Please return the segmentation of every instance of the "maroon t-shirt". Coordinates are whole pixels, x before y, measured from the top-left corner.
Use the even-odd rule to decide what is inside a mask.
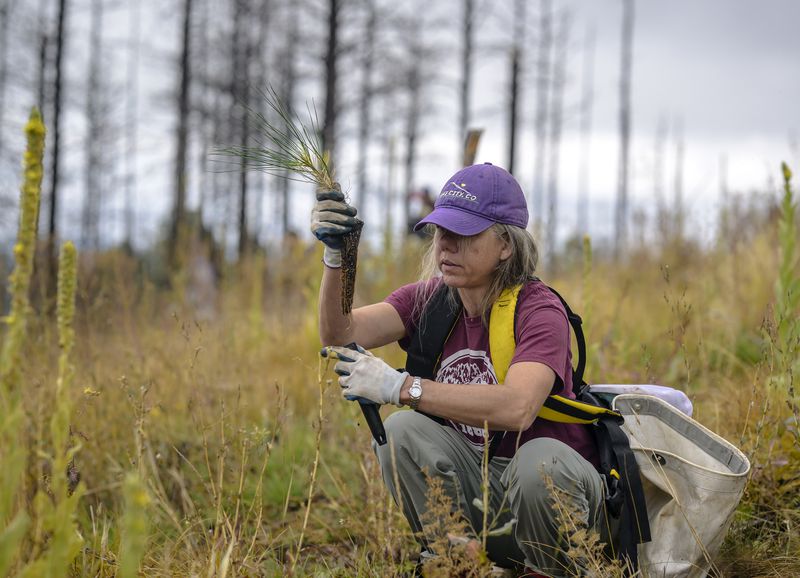
[[[541,281],[535,280],[525,284],[518,295],[515,328],[516,347],[511,363],[526,362],[539,362],[551,368],[557,377],[550,393],[573,398],[569,323],[565,310],[557,297]],[[489,332],[480,317],[467,317],[461,314],[444,347],[435,381],[456,384],[498,384],[489,349]],[[535,419],[531,427],[523,432],[490,432],[490,435],[504,435],[495,455],[503,457],[513,457],[517,447],[534,438],[547,437],[560,440],[574,449],[590,462],[597,465],[595,445],[587,426],[554,422],[543,419]],[[385,299],[399,312],[406,329],[406,336],[398,342],[404,350],[409,346],[409,337],[415,333],[422,307],[415,304],[419,282],[400,287]],[[447,420],[448,425],[460,432],[477,450],[483,450],[484,436],[482,428]],[[430,281],[425,294],[432,290],[441,283],[440,279]]]

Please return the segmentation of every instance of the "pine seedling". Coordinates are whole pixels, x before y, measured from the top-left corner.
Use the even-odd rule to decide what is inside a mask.
[[[308,126],[283,102],[272,87],[259,91],[269,108],[277,117],[277,122],[273,122],[260,112],[248,107],[246,112],[256,133],[254,137],[255,146],[233,146],[217,148],[217,154],[239,158],[245,169],[256,169],[271,175],[313,184],[319,189],[341,191],[341,186],[335,179],[328,152],[323,150],[316,108],[308,107]],[[363,222],[358,220],[354,229],[343,237],[341,277],[342,281],[342,311],[346,316],[352,310],[357,262],[357,250]]]

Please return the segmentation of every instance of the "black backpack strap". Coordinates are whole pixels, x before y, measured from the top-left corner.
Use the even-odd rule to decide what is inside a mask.
[[[582,318],[573,312],[568,304],[558,292],[551,287],[547,286],[550,291],[558,297],[566,312],[568,319],[576,338],[578,353],[577,365],[573,370],[573,390],[578,397],[588,387],[584,380],[584,376],[586,361],[586,344],[584,334],[582,328]]]
[[[463,308],[457,297],[455,303],[448,293],[448,287],[442,283],[435,291],[426,304],[417,326],[417,330],[411,338],[409,346],[406,351],[407,355],[405,370],[412,375],[427,379],[434,379],[444,346]],[[446,423],[444,419],[416,410],[440,424]]]
[[[435,291],[426,304],[406,352],[407,356],[405,369],[412,375],[427,379],[433,379],[445,343],[462,309],[460,302],[455,305],[448,294],[448,288],[442,283]]]
[[[622,428],[625,418],[608,415],[602,417],[591,430],[595,438],[602,475],[606,480],[608,494],[605,499],[606,513],[619,521],[619,529],[616,544],[617,548],[616,557],[629,560],[631,569],[638,570],[638,544],[651,541],[651,534],[643,486],[641,480],[640,471],[628,438]],[[586,390],[580,397],[582,401],[603,406],[608,406]]]
[[[610,515],[614,514],[613,509],[619,508],[619,529],[617,543],[617,557],[621,559],[627,558],[634,569],[638,568],[638,544],[648,542],[652,540],[645,498],[638,465],[626,435],[619,424],[607,419],[601,419],[596,426],[596,434],[599,439],[605,439],[598,446],[609,448],[614,457],[619,477],[609,485],[609,496],[606,500]],[[606,475],[606,480],[615,480],[610,476]]]

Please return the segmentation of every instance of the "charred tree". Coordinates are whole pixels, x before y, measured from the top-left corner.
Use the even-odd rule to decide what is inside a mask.
[[[103,0],[92,0],[90,14],[90,51],[86,101],[87,135],[86,144],[85,191],[84,204],[82,208],[82,220],[81,243],[84,250],[96,251],[99,246],[99,223],[102,163],[102,150],[103,124],[101,99],[102,57]]]
[[[374,0],[365,0],[366,10],[366,15],[364,27],[364,36],[362,72],[359,100],[358,157],[357,174],[358,181],[356,196],[356,205],[365,217],[366,213],[365,201],[369,197],[366,193],[367,183],[367,169],[368,147],[371,130],[371,111],[373,98],[373,75],[375,51],[375,37],[377,25],[377,12]]]
[[[545,167],[549,111],[549,99],[551,72],[552,20],[552,5],[551,0],[541,0],[539,17],[536,74],[536,108],[534,125],[535,135],[534,181],[533,190],[533,209],[534,217],[533,224],[536,229],[540,228],[542,220],[545,180]]]
[[[591,148],[592,123],[594,91],[594,52],[595,36],[594,29],[590,29],[587,33],[584,48],[582,71],[582,88],[580,126],[581,144],[579,176],[578,183],[577,230],[579,234],[588,234],[588,216]]]
[[[474,0],[463,0],[462,25],[461,79],[460,94],[459,137],[458,141],[459,145],[458,158],[462,157],[463,147],[469,126],[470,116],[470,95],[472,79],[473,37],[474,5]]]
[[[405,146],[405,158],[404,167],[405,171],[404,192],[403,226],[407,231],[411,218],[411,192],[415,184],[416,155],[417,151],[417,141],[421,116],[421,99],[422,83],[420,65],[420,61],[422,54],[422,48],[420,42],[419,33],[416,33],[410,44],[410,66],[408,70],[406,89],[408,101],[407,105],[404,134]]]
[[[195,91],[194,106],[197,123],[197,133],[200,144],[197,151],[197,164],[199,168],[198,183],[198,222],[204,231],[208,215],[209,195],[211,188],[209,184],[211,179],[208,173],[208,152],[213,145],[211,130],[211,118],[213,111],[213,105],[210,98],[212,90],[210,75],[210,50],[212,43],[209,0],[200,0],[197,9],[197,22],[196,27],[199,38],[197,45],[197,65],[195,73]]]
[[[39,26],[38,33],[38,48],[37,91],[37,106],[44,122],[49,122],[49,110],[45,111],[48,104],[47,91],[48,86],[50,34],[48,13],[45,0],[39,0],[37,20]]]
[[[569,13],[563,12],[560,19],[559,27],[555,42],[555,51],[553,69],[551,110],[548,173],[548,213],[546,239],[550,260],[551,271],[555,271],[557,267],[557,254],[556,241],[558,225],[558,214],[561,138],[563,122],[563,97],[567,74],[567,57],[569,37]]]
[[[673,241],[679,243],[683,241],[685,229],[684,186],[683,178],[685,150],[682,121],[678,120],[675,124],[674,132],[675,144],[675,168],[673,184],[674,198],[673,216],[674,221],[673,230]]]
[[[269,69],[268,40],[271,34],[272,0],[257,0],[253,5],[257,13],[253,18],[254,36],[252,43],[250,60],[254,60],[252,87],[261,88],[267,86]],[[252,210],[251,238],[257,246],[261,237],[261,231],[263,224],[263,209],[265,193],[266,175],[258,172],[252,175],[256,181],[253,188],[256,190]],[[264,113],[266,112],[266,104],[263,99],[258,99],[252,89],[249,94],[252,108]]]
[[[135,209],[137,190],[137,158],[138,136],[138,104],[140,36],[141,8],[139,0],[129,0],[128,5],[129,10],[128,51],[126,62],[125,132],[124,207],[124,244],[127,250],[132,253],[135,224]]]
[[[182,15],[182,31],[181,52],[179,69],[180,77],[178,91],[177,107],[178,119],[176,131],[176,152],[174,171],[173,209],[169,242],[170,263],[174,266],[178,265],[178,258],[186,221],[187,160],[188,152],[190,102],[191,68],[192,13],[194,5],[194,0],[184,0]]]
[[[249,124],[246,112],[250,107],[250,82],[249,67],[252,54],[252,42],[250,32],[250,0],[236,0],[234,16],[233,39],[233,76],[232,95],[242,112],[238,119],[238,137],[239,145],[243,147],[247,146],[249,138]],[[249,248],[248,215],[248,193],[249,181],[244,159],[243,158],[238,177],[238,255],[240,260],[244,257]]]
[[[289,2],[288,7],[285,46],[281,60],[284,66],[283,77],[282,99],[289,112],[293,112],[297,80],[297,53],[300,41],[298,19],[298,7],[296,2]],[[281,233],[286,239],[290,231],[291,215],[289,197],[291,183],[288,170],[281,180]]]
[[[0,0],[0,163],[2,163],[4,152],[3,134],[2,127],[4,126],[5,98],[7,86],[8,56],[8,40],[9,26],[11,15],[11,0]]]
[[[64,82],[64,69],[63,65],[66,40],[66,23],[69,7],[69,0],[59,0],[57,21],[54,70],[55,75],[53,101],[52,140],[50,194],[47,253],[49,275],[48,276],[48,287],[53,291],[55,290],[56,274],[56,245],[58,206],[60,160],[61,115],[64,102],[63,86]]]
[[[392,228],[393,204],[395,197],[395,191],[394,187],[395,181],[396,157],[396,140],[394,136],[390,136],[386,141],[386,166],[387,164],[385,207],[385,221],[387,228],[386,237],[384,247],[386,254],[391,254],[392,240]]]
[[[629,207],[628,193],[629,177],[629,159],[631,124],[631,82],[633,50],[634,14],[634,0],[622,0],[622,19],[621,66],[619,89],[620,106],[619,113],[620,147],[619,158],[617,195],[615,213],[615,231],[614,254],[615,258],[619,258],[624,251],[627,237],[627,230]]]
[[[664,183],[665,149],[668,128],[666,118],[661,116],[657,125],[654,144],[653,185],[653,192],[656,209],[656,220],[660,241],[663,247],[668,242],[670,235],[670,221],[664,195],[665,188]]]
[[[396,125],[398,121],[396,100],[399,94],[395,91],[387,90],[379,93],[380,108],[377,117],[377,130],[382,152],[382,163],[384,172],[381,177],[383,188],[382,202],[384,230],[383,247],[385,254],[391,254],[396,218],[395,200],[396,196],[395,190],[396,174]]]
[[[415,190],[418,185],[416,173],[419,141],[424,126],[423,122],[425,117],[436,112],[433,103],[426,99],[428,94],[426,90],[439,75],[438,67],[442,51],[430,33],[431,20],[426,19],[427,14],[422,3],[414,3],[408,16],[402,22],[398,22],[402,44],[396,55],[398,62],[395,66],[386,68],[402,71],[402,75],[386,79],[390,87],[399,86],[401,91],[397,96],[404,101],[399,142],[402,146],[404,156],[402,161],[404,172],[402,194],[402,227],[408,234],[410,225],[415,223],[420,214],[412,214],[412,210],[416,210],[417,203],[412,201],[418,198],[421,211],[424,203],[425,192]],[[462,159],[463,148],[458,158]]]
[[[324,74],[325,90],[325,96],[324,119],[322,131],[322,149],[328,152],[331,165],[335,165],[335,139],[336,135],[337,107],[338,62],[339,50],[339,19],[343,0],[328,0],[327,29],[327,35],[326,50],[324,60],[325,70]]]
[[[517,140],[517,126],[519,122],[520,83],[519,79],[523,56],[526,18],[526,0],[515,0],[514,7],[514,34],[511,55],[510,87],[509,92],[509,109],[508,158],[508,171],[513,174],[515,169],[516,146]]]

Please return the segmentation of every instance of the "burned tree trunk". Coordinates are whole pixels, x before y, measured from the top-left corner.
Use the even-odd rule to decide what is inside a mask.
[[[364,34],[362,78],[359,101],[359,118],[357,176],[358,180],[356,198],[356,204],[362,215],[366,215],[365,201],[369,197],[366,193],[367,183],[367,165],[368,147],[371,125],[371,113],[373,90],[373,77],[375,42],[375,36],[377,24],[377,12],[374,0],[366,0],[366,7],[367,11]]]
[[[581,137],[581,146],[579,176],[578,185],[577,230],[579,234],[588,234],[588,217],[590,170],[592,119],[594,91],[593,85],[594,61],[594,49],[595,35],[593,29],[587,32],[584,49],[582,72],[582,87],[580,133]]]
[[[542,0],[540,5],[539,36],[536,72],[535,154],[534,165],[533,206],[534,219],[533,223],[537,230],[541,225],[542,219],[545,181],[545,166],[549,109],[549,99],[551,67],[550,56],[552,41],[551,23],[552,13],[552,7],[551,0]]]
[[[184,0],[182,26],[182,43],[180,65],[180,80],[178,98],[178,121],[176,133],[176,150],[174,180],[174,196],[172,220],[169,245],[170,261],[173,266],[178,265],[178,256],[186,219],[186,202],[187,158],[189,130],[190,96],[191,72],[190,66],[191,60],[191,41],[193,0]]]
[[[59,0],[57,21],[55,65],[54,70],[55,74],[53,107],[51,169],[51,181],[48,232],[47,253],[49,275],[48,276],[48,287],[53,291],[55,290],[57,265],[55,249],[56,244],[58,208],[60,157],[61,115],[64,101],[63,88],[63,56],[65,51],[66,37],[66,20],[69,8],[68,0]]]
[[[508,152],[508,171],[513,174],[515,167],[516,146],[517,138],[517,126],[519,122],[519,104],[520,86],[519,79],[523,56],[524,38],[524,31],[526,19],[526,4],[524,0],[515,0],[514,9],[514,37],[511,55],[511,67],[509,101],[509,129]]]
[[[250,35],[250,0],[237,0],[235,7],[233,35],[233,81],[232,92],[234,100],[238,103],[242,113],[239,118],[239,143],[242,148],[246,147],[249,139],[249,125],[246,111],[249,107],[249,64],[252,51]],[[238,182],[239,196],[238,231],[238,254],[240,261],[247,252],[249,244],[248,219],[248,172],[246,168],[244,159],[242,159]]]
[[[685,153],[683,130],[682,122],[679,119],[675,124],[674,132],[675,144],[675,168],[673,185],[674,193],[673,241],[680,244],[683,240],[685,232],[685,218],[683,182],[684,159]]]
[[[257,13],[253,18],[254,30],[254,37],[252,43],[250,60],[255,60],[254,79],[251,84],[257,89],[267,86],[269,69],[268,46],[268,41],[271,30],[272,0],[258,0],[252,5]],[[266,174],[256,174],[255,193],[251,216],[252,223],[250,236],[257,247],[261,236],[264,217],[263,210],[266,193]],[[251,106],[262,113],[266,111],[266,103],[256,97],[251,89],[250,96]]]
[[[99,245],[100,182],[102,167],[102,133],[103,129],[102,106],[99,101],[102,93],[101,80],[102,37],[103,17],[103,0],[92,0],[91,7],[90,38],[90,53],[87,89],[86,114],[88,126],[86,144],[85,192],[82,216],[82,226],[81,239],[84,250],[97,250]]]
[[[331,165],[335,165],[335,146],[337,107],[337,90],[338,72],[337,68],[339,47],[339,18],[342,0],[328,0],[329,8],[327,22],[328,31],[326,52],[324,60],[325,64],[325,95],[324,122],[322,132],[322,142],[323,150],[328,152]]]
[[[126,61],[126,73],[125,168],[124,184],[125,192],[124,216],[125,230],[125,247],[132,252],[135,224],[135,203],[137,180],[138,109],[138,95],[139,77],[138,70],[139,62],[141,9],[139,0],[129,0],[129,9],[128,53]]]
[[[289,2],[288,7],[288,20],[285,50],[282,60],[284,66],[282,99],[289,113],[293,112],[296,87],[297,83],[297,49],[299,45],[298,20],[298,8],[296,2]],[[289,194],[291,183],[288,170],[281,180],[281,231],[285,239],[290,231],[290,224],[291,220]]]
[[[3,135],[2,128],[4,125],[5,101],[5,97],[7,86],[8,54],[8,40],[9,24],[11,16],[11,0],[0,0],[0,162],[2,162],[3,156]]]
[[[297,78],[295,54],[299,43],[297,5],[292,2],[289,6],[286,46],[284,56],[282,60],[285,64],[283,95],[283,99],[288,111],[292,112],[293,110]],[[290,211],[289,194],[291,183],[288,177],[289,174],[287,170],[281,182],[282,234],[286,237],[289,231]]]
[[[402,225],[405,232],[407,233],[411,218],[411,191],[415,184],[416,155],[417,143],[421,113],[421,93],[422,89],[420,63],[422,52],[419,36],[419,32],[415,32],[410,44],[410,61],[407,79],[408,101],[406,113],[405,132],[405,179],[403,192],[404,200],[403,220]]]
[[[44,122],[48,122],[49,111],[46,111],[47,101],[49,54],[50,35],[49,30],[47,13],[44,0],[40,0],[38,8],[38,38],[39,46],[37,78],[37,106]]]
[[[665,152],[664,152],[668,129],[666,119],[662,115],[657,125],[654,146],[653,183],[653,194],[655,199],[657,228],[660,241],[663,247],[668,243],[670,235],[670,227],[669,212],[666,205],[664,195],[664,164]]]
[[[567,13],[562,13],[556,43],[552,89],[550,142],[549,147],[548,188],[548,213],[546,241],[550,258],[551,271],[555,271],[557,267],[557,255],[556,240],[558,224],[559,179],[560,167],[560,151],[563,120],[563,94],[566,81],[567,57],[569,34],[569,17]]]
[[[463,0],[462,27],[461,79],[460,96],[459,137],[459,159],[462,155],[463,147],[469,126],[470,108],[470,95],[472,80],[473,27],[474,11],[474,0]]]
[[[634,0],[623,0],[623,16],[621,54],[620,99],[619,119],[620,139],[620,145],[617,195],[615,217],[615,235],[614,252],[615,258],[619,258],[624,250],[627,236],[627,226],[629,209],[628,194],[630,136],[631,128],[631,81],[633,50],[634,11]]]

